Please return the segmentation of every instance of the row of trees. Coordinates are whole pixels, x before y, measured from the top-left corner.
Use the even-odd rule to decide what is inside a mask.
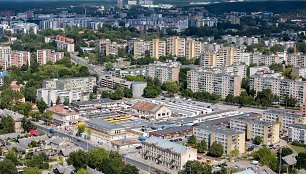
[[[106,174],[138,174],[139,170],[134,166],[127,164],[125,164],[122,160],[122,156],[117,152],[112,151],[108,152],[101,148],[97,148],[88,152],[82,151],[80,150],[76,152],[72,152],[67,160],[68,165],[72,165],[78,170],[82,168],[84,169],[88,166],[99,171],[101,171]]]

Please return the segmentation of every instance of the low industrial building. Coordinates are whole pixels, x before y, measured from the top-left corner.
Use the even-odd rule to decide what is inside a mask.
[[[190,136],[193,134],[193,127],[189,126],[177,126],[177,127],[162,129],[164,130],[156,130],[158,131],[149,132],[149,136],[159,137],[165,139],[169,139],[181,137]]]
[[[172,113],[172,111],[166,107],[162,105],[159,105],[154,103],[143,101],[139,101],[132,106],[132,114],[139,117],[146,119],[155,119],[155,120],[167,118],[171,117]]]
[[[197,150],[193,148],[188,147],[175,143],[169,141],[161,138],[155,137],[150,137],[143,142],[142,143],[142,150],[141,154],[144,159],[147,159],[157,163],[165,166],[171,169],[178,170],[182,170],[184,165],[189,161],[197,160]]]

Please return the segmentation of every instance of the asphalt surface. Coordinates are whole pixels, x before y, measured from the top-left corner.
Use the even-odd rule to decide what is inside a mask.
[[[89,151],[97,148],[101,146],[97,145],[95,145],[91,143],[91,142],[69,134],[56,130],[55,131],[53,135],[58,137],[65,138],[71,142],[75,144],[84,149]],[[123,161],[127,163],[128,164],[133,165],[140,169],[147,171],[150,171],[150,173],[155,174],[157,169],[152,166],[149,165],[135,160],[130,157],[123,155],[122,157]],[[49,133],[50,127],[48,127],[41,125],[38,123],[33,123],[37,126],[37,130],[47,133]]]

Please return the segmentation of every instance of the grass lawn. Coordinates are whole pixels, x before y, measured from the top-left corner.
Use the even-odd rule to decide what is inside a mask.
[[[291,149],[297,153],[304,152],[306,152],[306,148],[304,147],[295,146],[291,144],[288,144],[288,145]]]

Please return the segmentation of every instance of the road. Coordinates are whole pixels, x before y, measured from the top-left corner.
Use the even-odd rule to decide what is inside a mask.
[[[93,74],[97,74],[99,78],[99,82],[100,81],[100,77],[102,77],[104,73],[104,68],[103,66],[99,66],[88,63],[90,62],[80,57],[73,55],[70,56],[70,57],[72,61],[73,61],[78,64],[85,65],[87,68],[88,66],[89,71]]]
[[[57,130],[55,130],[54,135],[62,138],[65,138],[71,142],[88,151],[101,147],[107,150],[111,150],[110,147],[101,146],[100,144],[98,145],[96,145],[91,142],[72,135],[70,135],[64,132]],[[145,171],[152,171],[149,173],[155,174],[157,169],[152,166],[148,165],[148,164],[137,161],[126,155],[123,155],[122,157],[124,161],[125,162],[131,165],[135,165],[138,168]],[[49,133],[50,127],[45,126],[35,122],[33,123],[37,126],[37,130],[47,133]]]

